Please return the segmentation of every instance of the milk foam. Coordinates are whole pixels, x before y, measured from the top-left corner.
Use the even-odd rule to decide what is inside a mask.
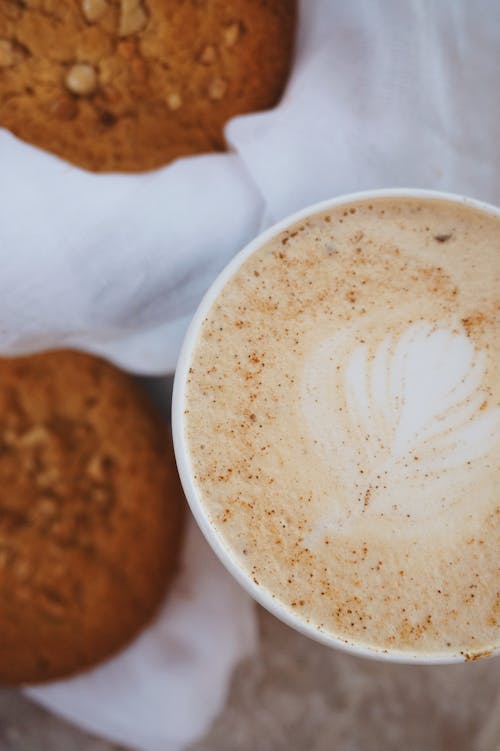
[[[378,519],[385,524],[399,517],[420,524],[426,535],[431,531],[427,522],[446,512],[456,513],[452,506],[469,503],[471,486],[481,481],[479,467],[476,473],[470,465],[493,451],[500,422],[500,407],[487,408],[489,393],[483,382],[486,363],[485,353],[476,349],[462,328],[444,329],[430,323],[420,322],[409,327],[397,338],[387,336],[379,343],[369,343],[353,346],[353,335],[348,329],[322,342],[305,366],[302,393],[303,416],[313,441],[327,463],[334,464],[341,477],[347,496],[346,506],[335,508],[339,499],[331,497],[333,512],[322,519],[314,534],[333,524],[343,528],[350,519],[349,530],[359,515],[370,517],[371,525]],[[444,501],[433,491],[437,478],[466,469],[467,476],[460,476],[461,484],[453,498],[447,497]],[[353,474],[356,478],[355,503],[352,496]],[[448,482],[458,486],[456,473]]]
[[[479,655],[500,644],[499,528],[498,463],[500,439],[500,344],[497,334],[500,280],[500,220],[473,208],[435,200],[381,199],[357,203],[313,216],[280,233],[250,257],[222,290],[203,322],[192,357],[186,385],[185,434],[195,482],[201,502],[219,537],[250,580],[303,622],[342,641],[375,649],[426,655]]]

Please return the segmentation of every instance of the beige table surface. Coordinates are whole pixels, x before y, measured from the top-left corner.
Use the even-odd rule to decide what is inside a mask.
[[[295,632],[260,609],[261,646],[258,654],[240,665],[236,672],[226,707],[211,729],[190,751],[500,751],[500,658],[443,667],[400,666],[355,658],[315,643]],[[0,693],[0,751],[114,751],[118,748],[76,730],[37,707],[14,690],[2,689]]]

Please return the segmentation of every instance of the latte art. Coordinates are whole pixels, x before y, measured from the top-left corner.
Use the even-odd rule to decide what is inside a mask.
[[[500,390],[500,341],[498,336],[500,273],[500,217],[473,207],[438,199],[383,198],[340,206],[308,217],[283,230],[248,257],[221,290],[201,325],[186,378],[184,428],[196,493],[220,541],[253,584],[302,624],[341,642],[407,656],[479,656],[500,646],[499,522]]]
[[[389,523],[398,520],[398,531],[404,531],[401,525],[435,519],[438,514],[455,513],[453,507],[461,503],[467,505],[481,470],[474,461],[492,453],[500,424],[500,407],[487,407],[491,396],[484,382],[486,363],[485,353],[476,351],[463,328],[445,329],[423,322],[408,327],[398,339],[388,336],[375,347],[363,343],[351,350],[355,332],[347,330],[321,343],[306,364],[302,394],[303,416],[313,441],[327,463],[335,466],[345,488],[345,505],[341,505],[341,493],[333,500],[333,513],[321,520],[320,528],[325,529],[332,524],[340,528],[349,520],[365,517],[381,516]],[[448,474],[447,482],[455,487],[453,495],[441,497],[433,491],[435,484]],[[432,534],[432,527],[424,523],[421,530],[425,535]],[[460,483],[454,475],[458,470]]]

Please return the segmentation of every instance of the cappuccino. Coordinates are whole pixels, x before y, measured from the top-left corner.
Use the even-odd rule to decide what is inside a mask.
[[[475,657],[499,647],[500,633],[498,476],[500,410],[498,320],[499,298],[500,219],[477,208],[440,199],[386,198],[353,202],[308,217],[280,232],[256,251],[238,268],[215,300],[201,326],[192,354],[185,388],[184,431],[191,471],[200,501],[221,542],[247,576],[299,621],[344,643],[373,650],[414,656]]]

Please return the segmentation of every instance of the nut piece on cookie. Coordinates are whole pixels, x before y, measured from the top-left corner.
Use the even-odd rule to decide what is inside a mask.
[[[231,47],[235,45],[239,38],[240,34],[240,24],[237,22],[227,26],[224,30],[224,42],[227,47]]]
[[[71,67],[66,76],[65,82],[68,89],[74,94],[80,96],[84,96],[92,94],[97,89],[97,74],[95,69],[91,65],[83,63],[78,63]]]
[[[50,437],[50,435],[46,427],[42,423],[34,426],[20,437],[18,443],[23,446],[31,446],[46,443]]]
[[[111,460],[105,456],[96,454],[92,457],[87,465],[86,472],[90,479],[97,482],[103,482],[106,478],[108,465],[110,465]]]
[[[82,0],[82,10],[85,17],[88,22],[93,23],[99,20],[105,14],[108,9],[108,4],[107,0]]]
[[[167,102],[168,107],[171,111],[175,111],[179,109],[182,105],[182,99],[180,95],[176,92],[172,92],[172,93],[168,95]]]
[[[145,26],[148,20],[148,15],[141,0],[121,0],[121,5],[119,27],[119,36],[126,36],[140,32]]]
[[[227,82],[220,78],[216,78],[210,83],[208,91],[209,97],[213,100],[221,100],[224,96],[227,90]]]
[[[215,62],[216,58],[216,53],[215,49],[213,45],[206,45],[201,52],[199,58],[199,62],[205,65],[209,65]]]
[[[12,44],[9,40],[0,39],[0,68],[6,68],[14,65],[15,61],[14,49]]]

